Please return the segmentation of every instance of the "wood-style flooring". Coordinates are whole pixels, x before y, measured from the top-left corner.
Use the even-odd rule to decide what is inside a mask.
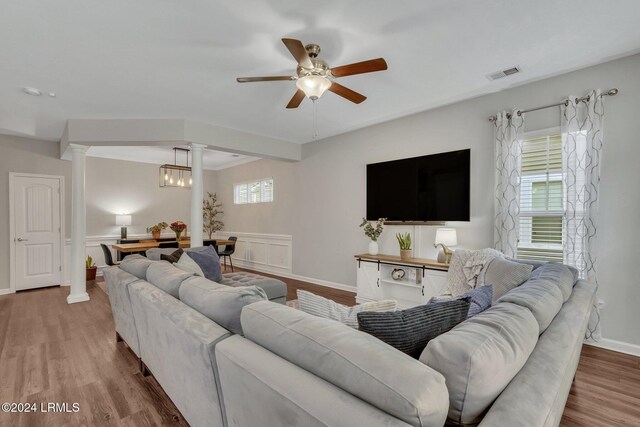
[[[107,294],[99,287],[104,283],[90,283],[88,287],[90,302],[67,305],[68,288],[55,287],[17,293],[0,297],[0,402],[79,404],[79,413],[0,413],[0,426],[122,426],[187,425],[179,412],[152,376],[144,377],[140,374],[137,357],[122,342],[116,343],[112,317]],[[578,371],[567,404],[561,425],[566,427],[585,426],[595,427],[640,426],[640,358],[588,346],[584,346]],[[355,294],[281,277],[289,286],[288,299],[295,299],[296,289],[304,289],[349,305],[355,304]]]

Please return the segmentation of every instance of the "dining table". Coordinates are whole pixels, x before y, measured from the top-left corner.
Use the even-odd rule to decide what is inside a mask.
[[[144,252],[149,249],[160,247],[160,242],[148,241],[143,242],[133,243],[121,243],[112,245],[112,248],[118,252],[125,254],[132,253],[139,253]],[[236,242],[232,240],[224,239],[215,239],[217,247],[222,246],[233,246]],[[179,241],[179,248],[187,248],[191,246],[190,239],[183,239]],[[171,241],[164,241],[161,243],[171,243]]]

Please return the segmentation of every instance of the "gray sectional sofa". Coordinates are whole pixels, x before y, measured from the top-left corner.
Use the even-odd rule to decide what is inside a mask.
[[[189,423],[195,426],[426,426],[456,425],[489,427],[498,426],[558,426],[577,366],[587,321],[595,298],[595,285],[576,279],[575,271],[558,263],[537,266],[526,283],[502,296],[493,307],[431,341],[417,361],[373,337],[332,320],[319,318],[271,301],[260,287],[226,286],[188,275],[167,263],[150,261],[141,257],[128,260],[105,272],[118,333],[151,371]]]

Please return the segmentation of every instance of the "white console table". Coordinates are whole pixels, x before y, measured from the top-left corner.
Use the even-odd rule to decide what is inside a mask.
[[[397,299],[399,308],[406,308],[427,303],[430,298],[442,294],[446,286],[446,276],[449,265],[434,260],[415,258],[404,260],[397,256],[360,254],[355,256],[357,263],[357,291],[356,302],[360,303],[385,299]],[[405,271],[405,277],[397,280],[392,278],[393,269],[401,269]]]

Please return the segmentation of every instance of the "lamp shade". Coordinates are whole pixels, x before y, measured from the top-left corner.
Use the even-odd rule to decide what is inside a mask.
[[[308,75],[299,78],[296,82],[297,88],[303,91],[307,97],[313,100],[319,98],[331,85],[331,81],[325,77],[317,75]]]
[[[130,215],[116,215],[116,225],[119,226],[130,226],[132,223],[132,216]]]
[[[457,231],[453,228],[437,228],[436,235],[434,244],[443,244],[446,246],[457,246]]]

